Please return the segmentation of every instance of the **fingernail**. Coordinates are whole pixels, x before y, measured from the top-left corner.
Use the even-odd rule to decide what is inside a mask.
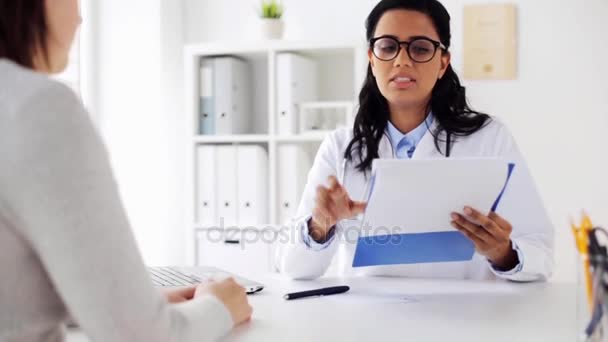
[[[467,215],[471,215],[473,212],[471,208],[467,206],[468,207],[464,207],[464,211]]]
[[[458,220],[459,217],[458,216],[456,213],[452,213],[451,216],[452,219],[454,220]]]

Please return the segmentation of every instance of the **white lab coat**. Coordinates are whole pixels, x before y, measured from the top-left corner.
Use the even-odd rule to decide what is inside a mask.
[[[352,129],[339,129],[331,133],[323,142],[319,149],[309,174],[296,217],[290,226],[289,239],[284,239],[277,252],[277,266],[281,272],[294,279],[311,279],[324,275],[333,259],[332,269],[339,275],[370,275],[430,278],[485,279],[497,277],[518,281],[546,280],[550,275],[554,266],[553,253],[554,235],[552,226],[524,160],[507,128],[496,119],[492,119],[486,126],[468,137],[452,137],[451,157],[504,157],[517,163],[497,211],[503,217],[513,225],[512,240],[517,247],[521,265],[520,271],[496,272],[484,257],[476,253],[471,261],[459,262],[380,266],[353,268],[352,263],[356,242],[352,235],[352,227],[360,227],[361,222],[356,218],[339,222],[336,236],[327,248],[320,250],[308,247],[303,241],[301,231],[305,229],[315,204],[316,187],[322,184],[327,185],[328,176],[333,175],[339,178],[353,200],[362,201],[369,176],[355,169],[355,162],[345,162],[344,155],[345,148],[352,138]],[[427,131],[416,148],[411,159],[446,158],[435,147],[433,135]],[[386,133],[379,144],[379,158],[394,158],[394,150]],[[449,227],[450,213],[446,213],[446,226]],[[432,124],[431,131],[435,131],[437,120]],[[342,234],[347,226],[349,234]],[[442,150],[446,147],[440,142],[439,146]],[[445,140],[444,133],[440,138]]]

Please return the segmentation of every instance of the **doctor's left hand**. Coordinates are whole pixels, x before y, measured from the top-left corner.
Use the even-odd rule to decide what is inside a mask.
[[[461,232],[473,242],[478,253],[486,257],[492,264],[492,265],[500,270],[512,270],[519,262],[517,254],[513,248],[511,239],[512,227],[510,223],[493,211],[487,217],[478,211],[468,206],[464,208],[464,214],[454,213],[451,214],[452,222],[452,226]]]

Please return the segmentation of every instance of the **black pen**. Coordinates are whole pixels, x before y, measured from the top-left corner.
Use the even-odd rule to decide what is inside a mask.
[[[349,286],[336,286],[334,287],[330,287],[311,290],[299,292],[289,293],[283,296],[285,300],[290,300],[314,296],[323,296],[327,295],[338,294],[346,292],[350,289]]]

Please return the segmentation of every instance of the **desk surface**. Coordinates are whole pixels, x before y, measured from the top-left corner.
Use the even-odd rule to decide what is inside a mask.
[[[254,310],[252,321],[236,328],[226,337],[228,341],[373,341],[379,340],[422,341],[577,341],[576,284],[554,283],[521,284],[506,282],[482,282],[439,280],[419,280],[400,278],[326,278],[313,281],[292,281],[273,275],[260,280],[267,285],[265,290],[249,297]],[[345,294],[288,301],[281,298],[287,292],[344,284],[349,285],[352,289]],[[87,341],[77,334],[70,334],[69,342]]]

